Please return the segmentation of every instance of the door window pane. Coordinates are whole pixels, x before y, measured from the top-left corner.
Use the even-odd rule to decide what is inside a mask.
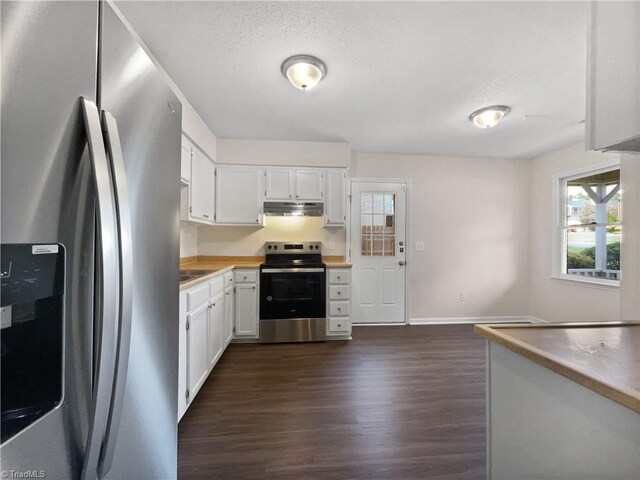
[[[366,256],[395,256],[395,194],[386,192],[363,192],[361,195],[361,255]]]
[[[384,194],[382,193],[374,193],[373,195],[374,213],[380,213],[380,214],[384,213],[383,206],[384,198]]]

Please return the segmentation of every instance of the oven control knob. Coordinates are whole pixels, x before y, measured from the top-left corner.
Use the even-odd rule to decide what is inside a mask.
[[[315,245],[315,249],[318,250],[319,249],[319,245]]]
[[[309,248],[312,249],[313,249],[313,245],[310,245]]]
[[[270,245],[267,247],[270,251],[272,248],[272,246]]]
[[[277,250],[278,249],[278,245],[274,245],[274,250]]]
[[[266,299],[268,301],[272,301],[273,297],[271,296],[267,296]]]

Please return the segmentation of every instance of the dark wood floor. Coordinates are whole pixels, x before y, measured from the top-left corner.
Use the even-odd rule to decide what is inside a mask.
[[[179,477],[185,479],[341,479],[483,479],[485,475],[485,364],[483,339],[474,335],[471,325],[445,326],[354,327],[353,341],[306,344],[264,345],[230,345],[179,425]]]

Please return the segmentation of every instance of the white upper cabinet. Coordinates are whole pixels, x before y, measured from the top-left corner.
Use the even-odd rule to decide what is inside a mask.
[[[587,66],[587,150],[640,151],[640,2],[604,2],[590,2]]]
[[[295,170],[288,168],[279,169],[275,168],[270,168],[265,171],[265,198],[271,200],[288,200],[293,198],[294,192]]]
[[[327,169],[325,175],[326,186],[325,189],[325,205],[324,224],[327,226],[334,226],[344,225],[346,220],[346,170],[342,169]]]
[[[184,136],[182,136],[181,153],[181,180],[183,184],[189,184],[191,179],[191,162],[192,146],[190,141]]]
[[[215,195],[215,165],[204,154],[194,147],[192,153],[190,191],[189,214],[189,220],[194,220],[203,223],[213,223],[215,211],[214,207]]]
[[[323,169],[295,169],[295,200],[323,200]]]
[[[256,167],[232,166],[219,166],[216,173],[216,212],[215,221],[222,224],[261,225],[262,191],[261,185],[262,169]]]
[[[323,169],[313,168],[273,167],[268,167],[265,173],[265,200],[289,200],[302,201],[311,200],[320,201],[324,199],[323,186]]]

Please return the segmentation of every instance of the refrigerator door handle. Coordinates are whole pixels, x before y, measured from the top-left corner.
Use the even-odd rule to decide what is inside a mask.
[[[111,162],[111,171],[115,189],[117,225],[119,240],[120,281],[119,328],[119,337],[117,341],[117,348],[115,372],[109,417],[98,473],[100,479],[110,470],[113,460],[122,411],[127,374],[131,335],[132,311],[132,281],[133,273],[131,219],[129,204],[128,191],[120,138],[116,120],[109,112],[103,111],[102,122],[106,148]]]
[[[115,206],[109,167],[102,136],[99,112],[95,104],[85,98],[81,98],[85,130],[91,162],[96,194],[96,243],[95,314],[95,360],[90,423],[82,474],[82,479],[91,479],[98,478],[98,466],[108,419],[107,413],[110,407],[114,377],[117,330],[117,310],[119,291],[119,272]]]

